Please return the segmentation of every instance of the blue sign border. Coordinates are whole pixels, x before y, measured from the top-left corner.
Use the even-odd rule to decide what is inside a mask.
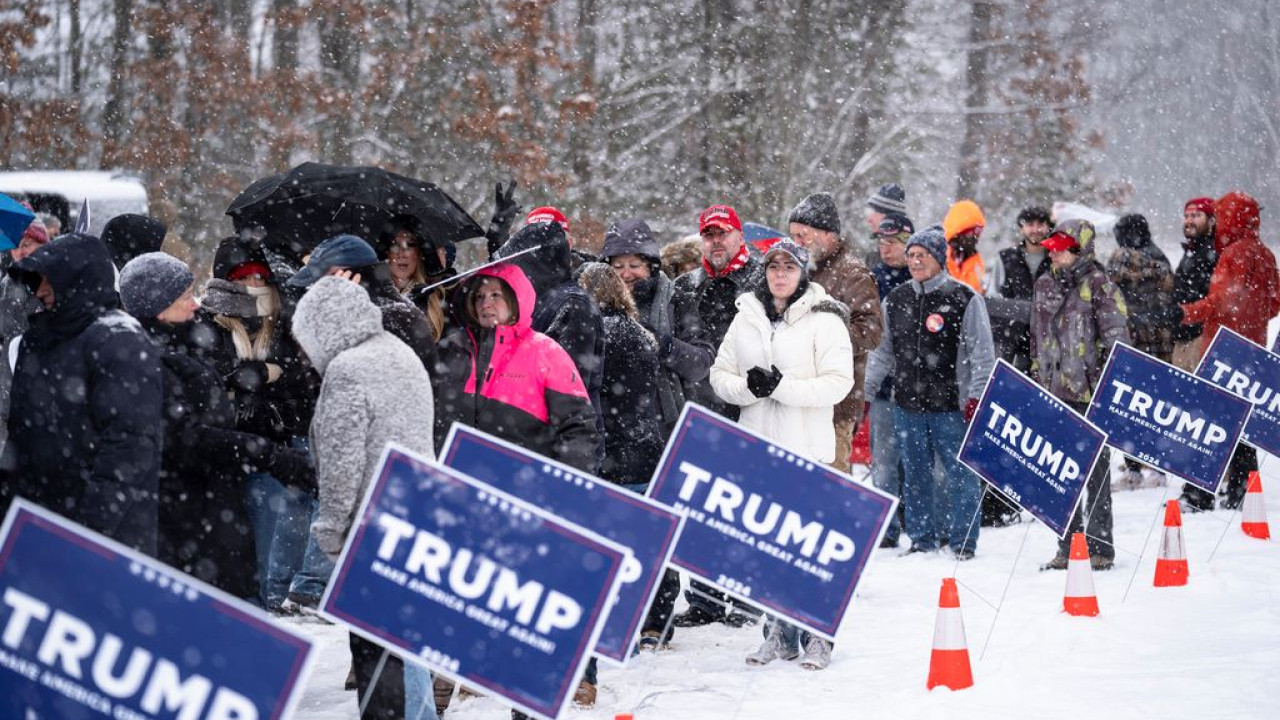
[[[619,667],[624,666],[632,656],[631,649],[639,634],[647,612],[658,592],[664,570],[670,562],[677,541],[683,529],[687,515],[645,496],[624,490],[611,483],[464,424],[455,422],[451,427],[440,452],[440,463],[447,467],[460,436],[490,447],[493,451],[550,465],[569,475],[596,486],[617,501],[644,508],[655,513],[672,517],[675,521],[671,531],[665,539],[657,568],[653,571],[643,595],[645,599],[628,620],[625,647],[615,649],[596,647],[594,652],[599,658]],[[608,538],[605,531],[595,531]]]
[[[978,423],[976,422],[982,411],[987,406],[988,396],[995,382],[998,369],[1002,366],[1012,373],[1010,379],[1023,384],[1030,390],[1034,390],[1055,406],[1075,416],[1100,439],[1098,449],[1092,456],[1077,488],[1074,499],[1071,504],[1072,512],[1079,504],[1088,480],[1098,462],[1107,439],[1107,434],[1078,412],[1003,359],[997,359],[995,368],[989,377],[981,397],[978,411],[967,429],[957,457],[968,468],[993,487],[1004,490],[998,482],[986,474],[984,468],[973,464],[966,458],[970,437]],[[1021,510],[1025,510],[1054,532],[1060,540],[1064,538],[1070,526],[1070,515],[1060,529],[1034,507],[1024,505],[1019,497],[1007,493],[1008,499],[1016,504]]]
[[[502,699],[521,712],[545,720],[554,720],[560,716],[571,699],[591,655],[590,650],[597,645],[606,620],[608,599],[615,596],[621,583],[621,567],[630,550],[587,529],[567,521],[493,487],[394,443],[387,443],[355,516],[355,520],[335,566],[335,572],[323,595],[318,612],[321,616],[346,627],[352,632],[392,652],[406,662],[412,662],[458,683],[482,687]],[[396,638],[387,636],[357,619],[327,611],[331,597],[338,592],[345,578],[348,558],[354,545],[362,540],[369,527],[369,510],[383,490],[390,474],[389,459],[397,453],[410,463],[422,466],[454,484],[468,486],[481,493],[486,493],[513,507],[528,513],[562,534],[573,533],[583,537],[601,549],[621,554],[611,586],[591,610],[589,624],[591,628],[575,652],[578,660],[574,669],[557,690],[555,699],[548,708],[532,707],[502,687],[480,678],[463,675],[398,645]],[[554,713],[543,712],[554,708]]]
[[[203,595],[214,601],[208,606],[241,624],[256,627],[265,634],[273,636],[283,644],[297,647],[300,656],[290,671],[280,700],[266,720],[280,720],[293,716],[311,674],[315,660],[315,643],[311,638],[279,623],[259,608],[155,559],[77,524],[66,518],[21,497],[14,497],[0,529],[0,568],[7,563],[19,534],[27,527],[33,527],[61,537],[94,553],[121,558],[142,570],[170,580],[171,587],[158,592],[173,594],[172,585],[185,586],[185,592]]]
[[[668,468],[674,450],[679,445],[688,429],[688,415],[697,414],[726,431],[744,437],[753,438],[784,453],[786,457],[801,461],[830,481],[848,484],[880,496],[889,501],[888,509],[877,519],[880,529],[875,538],[872,551],[867,553],[854,571],[855,580],[850,584],[838,608],[838,622],[832,625],[819,626],[792,615],[786,610],[757,596],[744,596],[735,588],[719,583],[717,577],[701,568],[682,562],[673,554],[669,566],[682,570],[691,576],[729,595],[754,605],[765,607],[794,624],[816,635],[832,641],[848,618],[848,609],[866,573],[867,568],[875,555],[874,549],[881,543],[888,528],[888,519],[896,512],[899,502],[898,498],[809,457],[803,453],[792,450],[762,435],[729,420],[706,408],[693,402],[686,402],[653,476],[647,494],[651,497],[658,488],[662,475]]]

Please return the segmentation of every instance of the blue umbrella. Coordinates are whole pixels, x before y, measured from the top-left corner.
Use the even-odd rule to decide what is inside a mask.
[[[34,213],[26,208],[9,196],[0,193],[0,252],[15,249],[18,245],[24,232],[35,218]]]
[[[743,238],[748,242],[776,239],[786,236],[780,231],[757,223],[747,222],[742,225]]]

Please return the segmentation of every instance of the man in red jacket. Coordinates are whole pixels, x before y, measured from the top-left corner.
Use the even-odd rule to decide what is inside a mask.
[[[1220,327],[1228,327],[1265,348],[1268,322],[1280,311],[1280,276],[1273,253],[1263,245],[1259,237],[1260,207],[1256,200],[1243,192],[1233,191],[1220,198],[1215,205],[1217,228],[1216,242],[1219,259],[1211,277],[1208,294],[1201,300],[1181,305],[1183,324],[1203,323],[1204,349],[1210,343]],[[1256,450],[1241,443],[1230,461],[1225,507],[1236,508],[1242,503],[1249,472],[1258,470]],[[1183,497],[1190,510],[1213,509],[1213,499],[1184,490]]]

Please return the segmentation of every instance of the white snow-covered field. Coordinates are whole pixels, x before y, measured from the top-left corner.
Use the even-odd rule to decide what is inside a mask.
[[[1060,612],[1066,573],[1037,571],[1054,553],[1056,538],[1044,526],[1031,522],[982,532],[976,559],[958,566],[945,554],[903,557],[900,550],[878,550],[837,643],[830,669],[808,672],[792,661],[751,669],[742,658],[760,642],[760,629],[717,626],[678,631],[670,651],[636,657],[624,670],[601,666],[599,701],[593,710],[570,709],[562,716],[571,720],[610,720],[622,712],[641,720],[912,718],[974,719],[1045,718],[1273,719],[1280,717],[1280,541],[1249,539],[1239,528],[1240,515],[1227,510],[1184,516],[1184,534],[1190,566],[1190,584],[1180,588],[1153,588],[1152,583],[1165,495],[1176,497],[1179,487],[1114,492],[1117,561],[1115,570],[1093,574],[1102,614],[1095,618],[1075,618]],[[941,578],[954,574],[961,585],[961,603],[975,679],[973,688],[957,692],[925,689]],[[301,720],[350,720],[357,717],[355,693],[342,690],[349,659],[344,630],[303,622],[299,626],[320,641],[319,658],[295,717]],[[451,720],[506,720],[509,710],[492,698],[472,698],[454,705],[445,716]],[[1280,530],[1280,461],[1267,457],[1262,466],[1273,536]],[[994,608],[1005,597],[997,623]]]

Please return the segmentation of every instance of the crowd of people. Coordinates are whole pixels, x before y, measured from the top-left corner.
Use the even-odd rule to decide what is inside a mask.
[[[609,224],[599,257],[576,248],[566,215],[554,207],[535,208],[517,231],[514,186],[500,187],[486,246],[494,262],[473,273],[454,269],[455,247],[435,242],[414,217],[395,216],[375,238],[340,234],[318,243],[306,258],[290,257],[252,233],[226,238],[217,246],[211,278],[198,289],[192,268],[161,250],[166,230],[156,219],[129,214],[110,220],[100,238],[76,232],[53,236],[40,220],[28,227],[0,280],[0,407],[4,412],[4,503],[19,495],[277,614],[316,608],[386,442],[433,456],[453,423],[463,423],[643,494],[686,402],[693,401],[817,461],[848,472],[857,429],[868,424],[871,483],[903,500],[881,547],[910,543],[905,553],[949,553],[959,562],[976,557],[981,527],[1017,521],[1017,509],[957,460],[958,450],[997,357],[1006,360],[1074,409],[1084,411],[1116,341],[1191,371],[1219,326],[1264,344],[1268,321],[1280,311],[1280,282],[1273,254],[1261,243],[1259,203],[1239,191],[1185,203],[1183,255],[1175,268],[1155,244],[1145,217],[1127,214],[1115,224],[1116,251],[1103,262],[1093,225],[1030,206],[1017,215],[1018,236],[987,265],[976,247],[987,222],[977,203],[961,199],[935,224],[916,230],[902,186],[889,182],[866,201],[866,227],[845,227],[832,194],[805,196],[787,216],[786,237],[759,246],[747,242],[733,206],[713,204],[697,217],[698,235],[661,246],[645,219],[623,219]],[[765,642],[745,659],[754,666],[793,658],[812,671],[828,667],[833,645],[694,580],[685,587],[688,610],[675,614],[682,578],[668,570],[643,626],[637,652],[665,648],[675,629],[710,624],[761,625]],[[421,717],[442,711],[455,690],[353,634],[351,686],[360,692],[363,718]],[[1071,528],[1086,529],[1094,570],[1113,566],[1110,463],[1105,454],[1091,476]],[[1231,462],[1223,504],[1238,507],[1257,455],[1242,443]],[[1158,472],[1126,457],[1124,485],[1162,479]],[[1218,498],[1188,485],[1182,499],[1190,510],[1212,510]],[[594,704],[598,672],[591,663],[574,700]],[[870,233],[879,252],[864,259],[850,237]],[[1044,569],[1066,569],[1066,541]]]

